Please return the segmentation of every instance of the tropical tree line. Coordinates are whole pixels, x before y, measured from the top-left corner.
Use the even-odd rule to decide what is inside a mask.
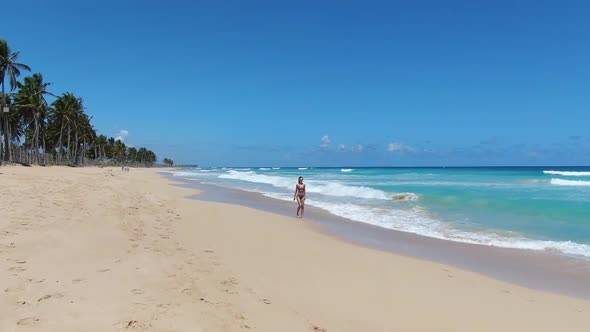
[[[19,52],[11,50],[6,40],[0,39],[0,160],[5,162],[40,164],[82,165],[120,163],[150,166],[156,162],[157,158],[154,152],[144,147],[138,148],[126,146],[121,140],[98,134],[91,121],[92,117],[86,114],[83,99],[70,92],[57,96],[48,91],[51,83],[46,82],[39,72],[23,78],[22,82],[18,79],[23,71],[32,71],[28,65],[18,62]]]

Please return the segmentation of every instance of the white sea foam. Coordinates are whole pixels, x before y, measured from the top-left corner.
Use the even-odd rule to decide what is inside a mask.
[[[258,174],[254,172],[250,171],[241,171],[231,170],[226,173],[219,175],[219,178],[226,179],[240,180],[249,182],[267,184],[280,188],[291,189],[291,187],[295,188],[294,187],[296,180],[293,180],[277,176],[268,175],[262,174]]]
[[[590,181],[572,180],[557,179],[553,178],[550,183],[553,185],[566,186],[590,186]]]
[[[271,169],[269,168],[262,167],[258,169],[261,170],[266,171]]]
[[[362,186],[349,186],[334,182],[329,182],[326,184],[313,184],[313,182],[308,182],[314,186],[308,186],[308,191],[313,193],[317,193],[329,196],[348,197],[353,197],[370,199],[374,199],[387,200],[391,198],[386,192],[368,187]]]
[[[273,170],[278,170],[282,168],[279,167],[272,167]]]
[[[586,172],[568,171],[558,171],[550,170],[546,170],[542,172],[545,174],[552,175],[571,176],[590,176],[590,172]]]
[[[341,184],[336,182],[316,181],[308,181],[307,191],[311,193],[316,193],[328,196],[345,197],[352,197],[368,199],[374,199],[387,200],[392,199],[392,195],[383,191],[363,186],[350,186]],[[258,174],[254,172],[244,172],[231,170],[218,178],[238,180],[256,183],[268,184],[278,188],[290,190],[293,188],[296,180],[284,177],[262,174]]]
[[[354,170],[352,169],[342,169],[339,171],[344,172],[351,172]]]
[[[364,206],[353,204],[342,204],[326,202],[311,198],[305,201],[309,205],[320,208],[334,215],[384,228],[413,233],[429,237],[452,241],[497,247],[558,252],[572,256],[590,258],[590,246],[569,241],[550,241],[536,240],[519,237],[509,237],[489,232],[476,233],[456,229],[429,216],[419,207],[408,210]],[[274,193],[265,193],[264,196],[288,201],[292,200],[292,196],[288,194]]]
[[[194,172],[186,171],[170,171],[166,173],[170,173],[173,175],[171,176],[180,177],[195,177],[199,175]]]
[[[306,170],[309,168],[305,167],[302,167],[298,168],[298,170]]]

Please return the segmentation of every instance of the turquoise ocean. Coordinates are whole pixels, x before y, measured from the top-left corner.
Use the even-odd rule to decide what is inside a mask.
[[[388,229],[398,230],[435,238],[500,247],[539,250],[590,259],[590,167],[498,167],[454,168],[320,168],[303,167],[297,168],[257,167],[253,168],[198,168],[172,171],[172,176],[259,193],[270,198],[292,201],[297,177],[303,175],[307,188],[306,204],[319,208],[338,216]]]

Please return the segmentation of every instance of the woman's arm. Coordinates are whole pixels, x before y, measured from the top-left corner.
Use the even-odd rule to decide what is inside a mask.
[[[295,200],[298,192],[298,187],[296,184],[294,196],[294,200]]]

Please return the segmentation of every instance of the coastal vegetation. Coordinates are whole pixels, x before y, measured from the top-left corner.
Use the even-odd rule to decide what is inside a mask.
[[[50,90],[51,83],[47,82],[40,73],[34,73],[19,82],[19,78],[24,71],[30,72],[31,68],[18,60],[20,52],[12,50],[6,40],[0,38],[0,160],[6,163],[13,163],[47,165],[95,165],[124,164],[136,166],[152,166],[157,160],[155,153],[144,147],[139,148],[128,146],[121,140],[98,133],[92,124],[92,116],[87,115],[82,98],[70,92],[66,92],[60,95],[54,95]]]

